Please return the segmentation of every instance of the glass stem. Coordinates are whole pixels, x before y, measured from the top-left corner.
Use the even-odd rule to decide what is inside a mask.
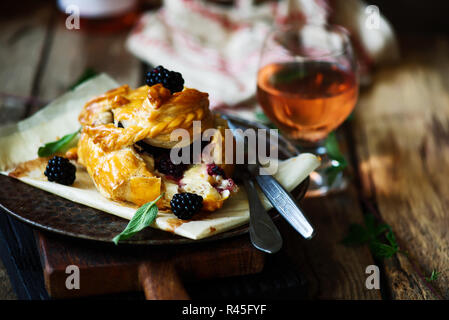
[[[327,194],[344,190],[347,186],[347,182],[342,172],[338,173],[331,185],[329,179],[328,169],[333,166],[333,160],[328,156],[326,147],[325,146],[325,139],[314,143],[308,142],[301,142],[299,148],[302,153],[310,153],[316,155],[321,160],[321,164],[315,171],[310,174],[310,182],[306,197],[314,197],[327,195]]]

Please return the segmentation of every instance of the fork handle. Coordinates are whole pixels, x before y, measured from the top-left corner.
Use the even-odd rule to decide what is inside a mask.
[[[250,212],[250,224],[249,228],[250,238],[253,245],[260,250],[269,253],[276,253],[281,249],[283,241],[279,231],[268,214],[263,206],[256,188],[253,181],[249,178],[244,180],[245,188],[248,193]]]

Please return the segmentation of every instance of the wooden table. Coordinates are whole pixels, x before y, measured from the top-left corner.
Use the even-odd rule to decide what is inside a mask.
[[[317,230],[317,236],[308,242],[304,240],[285,223],[281,222],[285,253],[294,261],[294,267],[305,275],[309,283],[309,297],[320,299],[449,299],[449,182],[449,38],[433,36],[405,42],[401,64],[378,71],[374,76],[373,85],[363,91],[353,120],[341,128],[352,164],[352,183],[346,192],[321,199],[306,199],[303,206]],[[0,124],[19,120],[31,115],[47,102],[65,92],[87,68],[108,73],[118,81],[134,87],[143,82],[142,63],[128,53],[124,47],[126,32],[110,35],[96,35],[67,30],[57,11],[45,2],[31,7],[13,17],[3,17],[0,22]],[[374,259],[367,245],[355,248],[342,246],[341,241],[351,223],[362,223],[367,206],[375,208],[384,221],[393,228],[401,249],[408,252],[408,256],[398,255],[386,260]],[[381,272],[381,290],[367,290],[365,268],[370,265],[378,265]],[[434,269],[442,273],[437,279],[431,282],[424,280]]]

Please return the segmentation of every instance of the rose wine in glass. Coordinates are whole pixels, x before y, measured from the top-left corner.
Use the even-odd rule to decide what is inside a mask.
[[[336,26],[325,26],[305,25],[275,30],[267,38],[262,52],[257,81],[257,94],[258,100],[266,115],[289,138],[295,141],[303,151],[315,153],[322,159],[322,166],[311,174],[311,183],[308,194],[313,196],[326,194],[331,191],[343,189],[346,185],[341,173],[330,186],[326,173],[326,169],[333,165],[332,160],[327,157],[324,141],[330,132],[338,128],[351,113],[357,102],[359,85],[356,65],[350,41],[344,29]]]
[[[357,100],[358,93],[356,76],[351,70],[347,70],[335,63],[329,62],[288,62],[286,63],[275,63],[265,66],[259,71],[257,92],[259,101],[268,117],[284,132],[290,137],[296,140],[317,141],[321,140],[342,123],[351,113]]]

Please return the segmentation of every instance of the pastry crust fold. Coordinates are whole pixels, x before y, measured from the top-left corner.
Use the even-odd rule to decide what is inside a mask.
[[[165,193],[163,198],[158,202],[159,209],[169,209],[172,196],[179,192],[192,192],[203,196],[203,210],[213,211],[223,206],[223,201],[230,196],[231,189],[222,191],[221,187],[229,188],[222,182],[233,181],[224,179],[217,181],[217,176],[208,175],[208,163],[224,164],[224,145],[222,139],[226,125],[224,121],[210,112],[208,94],[194,89],[184,88],[183,91],[172,94],[161,85],[157,84],[151,87],[145,86],[132,90],[126,85],[109,91],[102,95],[93,99],[86,104],[79,116],[79,120],[83,127],[77,150],[78,162],[86,168],[97,188],[104,196],[113,200],[131,202],[140,206],[157,198],[161,193]],[[194,121],[200,121],[201,132],[211,128],[217,129],[209,144],[211,152],[211,159],[202,159],[203,163],[194,165],[185,171],[182,179],[175,181],[155,169],[155,158],[138,147],[136,143],[143,142],[157,148],[170,149],[174,147],[184,147],[177,140],[169,139],[176,129],[185,129],[189,134],[189,140],[184,133],[182,141],[187,145],[191,145],[194,135]],[[229,178],[233,168],[228,165],[220,165]]]

